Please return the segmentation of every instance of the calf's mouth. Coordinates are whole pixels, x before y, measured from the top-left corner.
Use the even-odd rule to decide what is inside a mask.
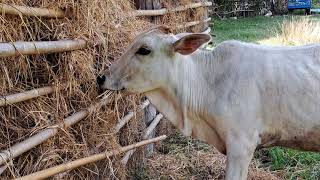
[[[98,75],[96,81],[99,87],[103,90],[111,90],[116,91],[121,90],[125,90],[125,88],[119,80],[115,80],[110,76],[102,75]]]

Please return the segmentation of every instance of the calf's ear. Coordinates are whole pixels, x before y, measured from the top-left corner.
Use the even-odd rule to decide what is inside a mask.
[[[188,55],[192,53],[198,49],[199,47],[205,43],[206,43],[211,40],[211,36],[207,34],[195,33],[190,33],[182,37],[173,43],[173,45],[174,51],[179,53],[183,55]]]

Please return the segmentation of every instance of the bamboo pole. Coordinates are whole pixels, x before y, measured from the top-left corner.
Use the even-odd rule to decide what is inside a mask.
[[[197,25],[202,23],[206,23],[212,20],[210,19],[212,18],[207,18],[207,19],[200,21],[195,21],[189,22],[183,25],[180,25],[176,26],[176,29],[180,29],[189,27]]]
[[[210,34],[211,30],[211,28],[209,26],[205,31],[201,32],[205,34]]]
[[[62,10],[58,9],[54,10],[56,9],[38,8],[30,7],[26,6],[10,5],[2,3],[0,3],[0,13],[16,15],[34,16],[39,17],[56,18],[60,18],[64,17],[64,13]]]
[[[110,93],[106,95],[97,103],[84,110],[78,112],[66,118],[65,118],[63,122],[54,126],[48,127],[47,129],[43,130],[40,132],[21,142],[14,145],[8,149],[0,152],[0,165],[4,164],[7,161],[16,157],[42,143],[54,136],[58,133],[58,129],[65,128],[69,127],[83,119],[98,108],[108,103],[109,102],[108,97],[112,94]]]
[[[193,3],[183,6],[179,6],[175,8],[171,9],[168,10],[171,12],[176,12],[185,11],[185,10],[197,8],[202,7],[207,7],[212,6],[212,2],[201,2],[197,3]]]
[[[74,169],[81,166],[101,160],[105,159],[106,158],[120,154],[127,151],[141,146],[160,141],[165,139],[166,137],[165,135],[155,138],[151,139],[142,141],[128,146],[123,147],[117,150],[107,151],[103,153],[97,154],[83,158],[79,159],[63,164],[50,168],[31,174],[20,178],[17,178],[17,180],[38,180],[47,178],[59,173]]]
[[[162,114],[158,114],[154,119],[152,122],[145,131],[144,135],[143,136],[144,141],[146,139],[147,139],[154,130],[155,128],[163,117],[163,115]],[[124,156],[121,161],[122,164],[126,165],[131,156],[133,155],[136,150],[136,149],[137,148],[133,149],[127,152]]]
[[[156,10],[137,10],[131,13],[130,13],[129,17],[135,16],[133,17],[144,16],[157,16],[164,15],[170,13],[185,11],[186,10],[195,8],[211,6],[212,4],[212,2],[199,2],[197,3],[193,3],[183,6],[179,6],[175,8],[170,9],[164,8]]]
[[[5,166],[0,167],[0,176],[8,167],[8,165],[3,165]]]
[[[80,39],[78,40],[69,40],[49,41],[45,41],[25,42],[21,41],[9,43],[0,43],[0,57],[7,57],[21,55],[28,55],[39,54],[52,53],[68,51],[77,50],[85,47],[86,45],[86,41]]]
[[[31,90],[15,94],[8,95],[3,97],[0,97],[0,107],[3,106],[10,105],[15,103],[24,101],[35,98],[41,96],[47,95],[52,93],[55,91],[55,87],[53,86],[46,86],[48,87],[44,87]]]
[[[116,124],[114,133],[118,133],[123,126],[132,118],[134,117],[134,113],[135,112],[131,111],[129,113],[119,120],[120,121]],[[145,108],[150,104],[149,100],[144,101],[141,105],[140,104],[138,108],[140,109],[144,109]]]
[[[144,134],[143,139],[147,139],[154,130],[155,128],[163,117],[163,116],[162,114],[158,114],[154,119],[150,125],[149,125]]]

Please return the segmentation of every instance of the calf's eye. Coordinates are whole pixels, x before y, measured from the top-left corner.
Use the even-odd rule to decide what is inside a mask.
[[[151,53],[151,50],[147,48],[143,47],[142,47],[140,48],[139,48],[137,52],[136,53],[136,54],[143,55],[147,55]]]

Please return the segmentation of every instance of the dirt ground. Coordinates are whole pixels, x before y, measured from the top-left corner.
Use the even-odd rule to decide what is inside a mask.
[[[212,179],[224,179],[226,162],[226,156],[218,152],[214,147],[202,142],[191,138],[187,138],[183,136],[174,129],[171,129],[167,127],[165,134],[170,134],[166,140],[155,145],[155,151],[152,156],[147,159],[145,168],[135,171],[131,179],[155,179],[164,180],[187,179],[193,180]],[[259,160],[253,160],[250,166],[248,180],[276,180],[281,179],[280,176],[270,172],[266,169],[259,168]]]

